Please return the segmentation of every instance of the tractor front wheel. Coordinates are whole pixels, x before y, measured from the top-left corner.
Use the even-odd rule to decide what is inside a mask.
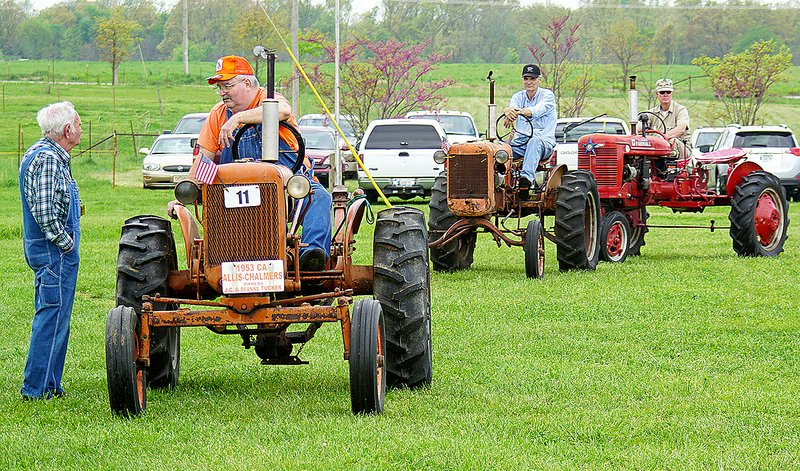
[[[138,334],[139,324],[139,318],[132,308],[125,306],[117,306],[110,311],[107,317],[106,330],[106,358],[107,382],[111,411],[124,416],[137,415],[143,412],[146,406],[146,395],[147,379],[146,370],[136,361],[139,355],[140,341]]]
[[[380,303],[375,300],[358,300],[354,305],[350,333],[350,385],[352,413],[357,414],[379,413],[383,411],[386,386],[385,375],[385,343],[383,317]]]
[[[477,235],[475,231],[471,231],[442,246],[430,249],[430,256],[435,271],[447,271],[469,269],[473,262],[473,255],[476,243]],[[442,172],[435,180],[431,193],[429,207],[430,211],[428,224],[430,241],[434,241],[440,238],[458,219],[450,210],[447,203],[447,186],[446,173]]]
[[[632,213],[628,213],[629,221],[629,226],[631,227],[628,256],[641,256],[641,248],[646,245],[645,236],[649,229],[646,225],[650,213],[644,207]],[[638,225],[640,224],[644,224],[644,226]]]
[[[395,207],[378,212],[374,235],[373,268],[374,272],[373,287],[374,297],[380,302],[385,320],[385,333],[387,350],[386,375],[388,386],[413,388],[430,384],[432,379],[432,358],[429,260],[424,215],[420,210],[404,207]]]
[[[603,260],[618,263],[624,262],[628,254],[630,247],[630,240],[631,230],[630,225],[625,215],[618,211],[611,211],[603,218],[600,229],[600,256]]]
[[[122,227],[117,263],[116,301],[118,306],[129,306],[140,316],[142,307],[142,296],[160,294],[168,297],[167,284],[169,271],[177,268],[177,259],[175,245],[170,222],[164,218],[148,215],[129,218]],[[149,387],[170,389],[177,386],[180,366],[180,329],[176,327],[160,327],[151,329],[150,365],[148,369]],[[160,303],[153,303],[153,311],[177,309],[177,306]]]
[[[526,230],[524,245],[525,263],[526,274],[528,278],[541,279],[544,277],[545,256],[544,241],[544,232],[542,226],[541,220],[535,219],[528,222]]]
[[[592,174],[584,170],[573,170],[564,175],[557,194],[555,216],[555,231],[557,243],[557,256],[560,270],[565,271],[575,269],[596,269],[599,257],[599,224],[600,214],[599,197],[596,183]]]
[[[730,233],[736,253],[743,256],[776,256],[783,251],[783,246],[787,236],[787,228],[789,223],[788,204],[785,191],[780,182],[774,175],[763,171],[755,171],[744,177],[737,187],[731,202],[731,210],[729,216],[731,224]]]

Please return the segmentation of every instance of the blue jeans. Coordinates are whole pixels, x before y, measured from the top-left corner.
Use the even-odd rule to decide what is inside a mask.
[[[521,136],[518,133],[510,143],[514,154],[514,159],[523,158],[523,166],[521,175],[526,178],[531,182],[535,181],[535,174],[539,161],[543,158],[549,156],[554,147],[546,143],[539,137],[535,135],[528,140],[527,136]]]

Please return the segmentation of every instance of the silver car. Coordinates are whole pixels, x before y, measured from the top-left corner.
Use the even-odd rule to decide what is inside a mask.
[[[144,188],[172,188],[180,181],[187,178],[193,161],[193,153],[197,138],[197,134],[166,134],[157,137],[152,148],[139,148],[139,153],[146,155],[143,161],[142,171]]]

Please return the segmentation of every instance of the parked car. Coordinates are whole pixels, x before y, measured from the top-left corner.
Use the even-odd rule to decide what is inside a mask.
[[[411,119],[433,119],[438,121],[447,134],[448,142],[451,144],[460,143],[479,139],[480,137],[478,130],[472,115],[466,112],[456,111],[415,111],[407,113],[405,117]]]
[[[175,186],[178,182],[187,178],[193,159],[193,151],[197,138],[197,134],[165,134],[156,138],[152,148],[139,148],[139,153],[146,155],[143,161],[142,171],[144,188],[170,188]]]
[[[407,200],[416,196],[429,196],[436,177],[444,168],[444,164],[436,164],[433,160],[433,154],[441,149],[447,135],[438,121],[427,119],[382,119],[373,121],[369,124],[359,147],[360,157],[375,181],[386,196],[397,196]],[[379,196],[363,170],[358,169],[358,187],[364,189],[369,201],[376,202]]]
[[[171,133],[176,134],[199,134],[202,127],[208,116],[208,112],[204,113],[193,113],[187,114],[180,119]],[[165,134],[170,132],[165,131]]]
[[[622,135],[630,135],[630,128],[628,122],[619,118],[602,116],[593,118],[589,117],[566,117],[557,119],[555,133],[556,143],[555,154],[551,161],[551,165],[566,164],[569,170],[578,170],[578,140],[584,135],[596,133]]]
[[[321,184],[327,186],[329,181],[331,161],[335,152],[335,132],[330,128],[323,126],[300,126],[299,130],[304,140],[306,156],[314,160],[314,174]],[[347,163],[343,158],[342,166],[343,176],[347,171]],[[345,152],[342,152],[342,156],[345,157]]]
[[[723,127],[699,127],[691,133],[692,154],[696,157],[703,153],[706,153],[712,150],[716,141],[725,128]]]
[[[331,128],[335,133],[338,132],[333,124],[332,120],[325,114],[304,114],[298,121],[298,126],[325,126]],[[353,146],[357,146],[357,136],[354,128],[352,124],[352,117],[345,115],[340,115],[339,125],[347,138]]]
[[[758,163],[762,168],[778,177],[786,190],[788,196],[794,199],[800,198],[800,148],[796,137],[790,128],[785,125],[761,126],[728,125],[723,131],[715,143],[713,151],[730,148],[740,148],[747,151],[747,160]],[[727,172],[727,165],[719,165],[717,171],[718,178],[717,183],[718,187],[724,188],[725,183],[724,178]]]

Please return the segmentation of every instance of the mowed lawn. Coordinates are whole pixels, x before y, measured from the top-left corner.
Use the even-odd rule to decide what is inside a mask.
[[[75,158],[74,171],[88,212],[82,221],[82,259],[64,382],[69,397],[47,402],[23,403],[19,398],[33,309],[33,280],[22,254],[20,204],[16,180],[16,157],[7,153],[0,158],[0,317],[6,322],[0,350],[0,468],[289,469],[693,469],[795,469],[800,467],[800,302],[796,286],[800,263],[800,205],[793,202],[786,251],[775,259],[736,257],[727,231],[651,229],[641,255],[620,264],[601,263],[596,271],[559,273],[554,245],[548,242],[545,279],[525,279],[522,248],[499,247],[487,236],[481,236],[470,271],[431,274],[434,377],[430,389],[388,392],[384,415],[357,418],[350,413],[348,366],[343,359],[340,328],[326,324],[301,352],[309,366],[262,366],[253,351],[242,348],[240,337],[215,335],[202,327],[182,330],[180,383],[174,392],[149,391],[147,413],[131,421],[111,415],[108,404],[104,352],[105,317],[114,304],[116,254],[121,225],[126,218],[140,214],[164,214],[171,191],[142,191],[137,157],[128,152],[120,157],[117,187],[112,189],[110,155]],[[727,208],[713,208],[702,214],[673,214],[670,210],[652,209],[651,224],[727,225]],[[113,118],[125,124],[139,116],[155,116],[152,104],[132,93],[125,107],[130,116]],[[30,121],[40,106],[54,99],[33,94],[14,103],[15,115]],[[371,264],[372,226],[361,226],[355,263]],[[100,96],[84,100],[88,115],[111,120],[110,103]],[[190,111],[191,97],[182,95],[176,115]],[[172,116],[152,120],[151,128],[170,127]],[[202,109],[214,100],[204,88],[197,89],[205,99]],[[13,129],[1,150],[13,151]],[[425,200],[407,203],[428,213]]]

